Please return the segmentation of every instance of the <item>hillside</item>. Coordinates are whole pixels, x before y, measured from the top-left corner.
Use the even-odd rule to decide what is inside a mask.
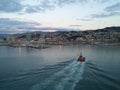
[[[69,42],[84,43],[94,44],[99,43],[120,43],[120,27],[106,27],[106,28],[94,30],[78,31],[64,31],[60,32],[62,31],[52,32],[32,32],[20,34],[8,35],[6,35],[6,38],[4,35],[4,40],[7,40],[7,42],[18,43],[17,41],[19,41],[19,43],[23,43],[27,41],[30,41],[28,42],[33,41],[31,42],[36,41],[38,43],[56,44],[59,44]]]

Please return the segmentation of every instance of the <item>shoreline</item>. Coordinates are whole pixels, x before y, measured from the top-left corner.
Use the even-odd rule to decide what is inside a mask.
[[[36,45],[32,46],[28,45],[25,46],[24,44],[24,46],[21,44],[22,45],[18,44],[10,44],[4,43],[0,43],[0,46],[5,46],[14,47],[18,48],[16,47],[24,47],[38,49],[43,49],[50,48],[50,47],[55,45],[56,46],[60,45],[64,46],[73,45],[105,45],[110,46],[114,45],[112,46],[116,45],[120,45],[120,43],[102,43],[104,42],[100,43],[102,42],[96,42],[98,43],[94,42],[95,43],[85,42],[81,43],[75,42],[68,42],[70,43],[66,42],[68,43],[56,44],[46,44]]]

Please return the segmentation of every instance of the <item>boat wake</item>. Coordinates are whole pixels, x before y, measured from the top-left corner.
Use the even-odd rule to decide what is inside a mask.
[[[54,74],[50,77],[45,80],[45,81],[35,85],[32,87],[32,90],[74,90],[74,88],[79,81],[80,80],[82,79],[82,75],[84,70],[85,64],[85,62],[77,62],[75,61],[71,63],[66,67],[62,70],[57,72],[57,73]]]

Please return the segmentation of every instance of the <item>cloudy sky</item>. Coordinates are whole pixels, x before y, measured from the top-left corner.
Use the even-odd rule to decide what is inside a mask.
[[[42,30],[40,31],[45,31],[66,30],[88,30],[102,28],[112,26],[120,26],[120,0],[0,0],[0,33],[17,33],[31,31],[37,31]]]

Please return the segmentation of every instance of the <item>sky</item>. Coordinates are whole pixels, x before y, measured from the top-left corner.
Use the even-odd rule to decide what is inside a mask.
[[[13,33],[20,33],[34,31],[57,31],[57,30],[61,31],[68,30],[66,31],[72,30],[73,31],[89,30],[93,30],[107,27],[114,26],[120,26],[120,0],[0,0],[0,34]]]

